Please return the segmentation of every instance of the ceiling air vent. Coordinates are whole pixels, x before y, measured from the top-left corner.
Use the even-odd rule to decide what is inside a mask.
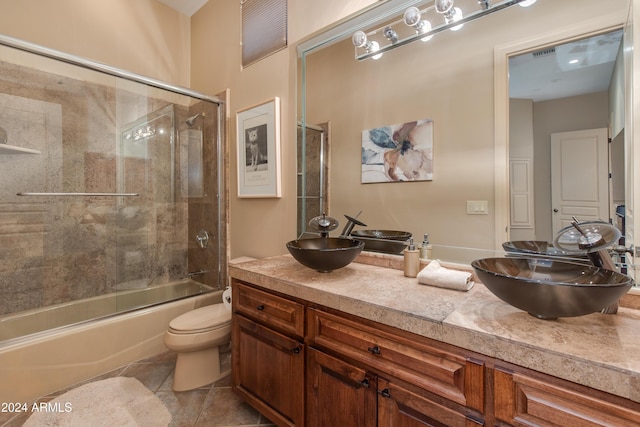
[[[542,49],[532,52],[533,57],[536,58],[548,56],[554,54],[555,54],[556,50],[554,46]]]

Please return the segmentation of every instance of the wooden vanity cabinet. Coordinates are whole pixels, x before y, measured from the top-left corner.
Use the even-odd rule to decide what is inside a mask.
[[[280,426],[304,426],[305,347],[303,342],[304,320],[304,306],[300,304],[245,285],[235,280],[232,285],[233,324],[232,329],[232,381],[234,391],[273,422]]]
[[[314,422],[321,415],[315,411],[325,412],[325,417],[342,419],[343,416],[357,416],[358,423],[334,424],[349,426],[438,426],[465,427],[483,425],[484,397],[484,363],[451,351],[443,346],[433,346],[427,339],[360,319],[354,319],[309,307],[307,311],[308,391],[307,410]],[[331,404],[321,404],[325,400],[330,401],[333,396],[351,396],[343,403],[333,408]],[[372,408],[375,397],[375,408],[361,413],[363,407]],[[357,402],[353,407],[348,407],[348,401]],[[322,426],[310,421],[309,425]]]
[[[640,404],[602,392],[480,355],[391,327],[302,301],[295,301],[239,281],[233,280],[232,377],[234,391],[278,426],[339,427],[475,427],[482,425],[499,427],[514,426],[569,427],[596,426],[619,427],[640,427]]]
[[[496,366],[493,371],[494,415],[496,419],[496,425],[521,426],[575,426],[640,427],[640,404],[636,403],[541,374],[535,375],[524,368]]]

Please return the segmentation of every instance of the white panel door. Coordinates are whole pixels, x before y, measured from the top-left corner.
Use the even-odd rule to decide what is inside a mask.
[[[606,128],[551,134],[551,169],[552,191],[552,224],[554,236],[562,228],[570,225],[572,216],[576,217],[581,221],[609,220],[608,161],[608,132]]]

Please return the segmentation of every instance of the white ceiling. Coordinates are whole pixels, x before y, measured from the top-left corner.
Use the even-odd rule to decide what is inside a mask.
[[[184,15],[191,16],[203,6],[209,0],[157,0],[160,2],[184,14]]]
[[[509,66],[510,98],[531,99],[535,102],[603,91],[608,90],[615,62],[622,38],[622,29],[613,32],[556,46],[552,52],[543,52],[545,49],[536,52],[523,54],[510,58]]]

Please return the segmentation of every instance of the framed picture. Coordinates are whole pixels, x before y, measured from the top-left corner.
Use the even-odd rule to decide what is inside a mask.
[[[415,121],[371,129],[362,131],[362,155],[361,164],[362,170],[361,183],[370,183],[420,181],[433,181],[433,121],[429,119]]]
[[[280,106],[279,97],[275,98],[264,103],[237,111],[237,145],[238,197],[251,198],[268,198],[281,197],[280,170]]]

